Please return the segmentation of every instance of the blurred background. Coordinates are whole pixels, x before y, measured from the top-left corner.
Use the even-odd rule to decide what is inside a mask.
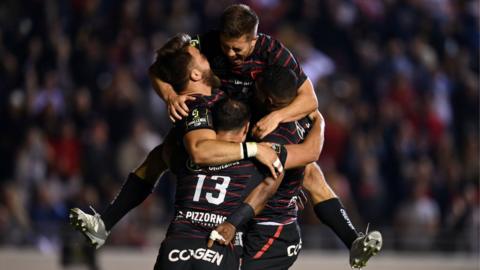
[[[480,2],[476,0],[254,0],[241,2],[249,5],[260,15],[260,31],[272,35],[284,43],[298,59],[315,86],[321,111],[326,119],[325,147],[319,161],[330,184],[343,201],[358,229],[365,230],[367,225],[383,232],[386,253],[461,254],[478,261],[480,218],[479,183],[479,26]],[[112,200],[127,175],[166,134],[170,127],[164,104],[151,88],[147,73],[156,49],[177,32],[200,33],[215,27],[219,16],[226,6],[239,1],[220,0],[3,0],[0,5],[0,254],[4,260],[28,250],[32,254],[57,255],[57,268],[83,264],[98,270],[97,255],[67,223],[68,209],[73,206],[103,208]],[[157,249],[171,217],[174,182],[168,174],[163,176],[154,194],[115,227],[105,248]],[[345,248],[329,229],[317,220],[308,206],[301,216],[304,249],[322,252],[334,250],[345,252]],[[146,267],[153,268],[154,253]],[[12,249],[21,252],[1,253]]]

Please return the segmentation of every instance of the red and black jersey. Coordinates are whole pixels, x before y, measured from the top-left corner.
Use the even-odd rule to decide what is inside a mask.
[[[197,36],[199,47],[201,51],[207,58],[213,71],[222,81],[222,90],[226,91],[230,97],[247,101],[254,89],[254,81],[257,75],[264,70],[266,66],[270,66],[275,65],[289,68],[295,72],[299,80],[298,87],[302,85],[307,77],[296,59],[292,54],[282,43],[268,35],[259,33],[255,47],[251,55],[240,66],[233,66],[228,59],[223,53],[220,46],[219,31],[213,31]]]
[[[274,196],[268,201],[263,211],[254,218],[257,223],[266,222],[271,222],[287,224],[297,219],[297,210],[298,210],[296,201],[301,187],[304,175],[304,167],[286,170],[283,180]],[[310,130],[312,125],[312,122],[307,116],[297,121],[280,124],[274,131],[264,138],[264,141],[282,145],[297,144],[301,143]]]
[[[176,139],[174,141],[176,145],[175,148],[175,155],[170,155],[170,170],[175,174],[177,174],[179,170],[183,165],[188,156],[183,143],[183,138],[185,134],[193,130],[200,129],[214,129],[212,121],[212,113],[211,111],[214,104],[225,97],[225,93],[222,91],[214,88],[210,96],[200,95],[191,95],[197,99],[193,100],[188,100],[186,103],[189,109],[188,116],[184,117],[174,124],[173,132]]]
[[[238,208],[251,191],[265,178],[266,173],[260,171],[252,161],[247,159],[217,166],[199,167],[188,161],[181,169],[177,176],[177,183],[175,201],[175,216],[167,232],[167,237],[206,238],[213,229],[224,221],[234,210]]]

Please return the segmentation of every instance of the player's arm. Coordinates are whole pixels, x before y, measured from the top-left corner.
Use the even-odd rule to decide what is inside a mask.
[[[317,109],[318,103],[311,81],[307,78],[302,84],[298,90],[297,95],[291,104],[281,109],[272,112],[259,120],[255,125],[253,129],[253,134],[258,138],[262,139],[274,130],[281,123],[289,122],[301,119]]]
[[[260,162],[269,168],[272,176],[277,177],[277,173],[276,162],[278,158],[275,152],[267,146],[258,144],[253,142],[247,143],[234,143],[216,140],[216,134],[214,130],[208,129],[197,129],[186,133],[184,137],[184,144],[187,152],[190,156],[195,164],[202,166],[209,165],[218,165],[240,160],[250,157],[255,157]]]
[[[275,194],[283,179],[284,173],[283,173],[276,179],[271,177],[267,177],[253,189],[251,193],[247,197],[239,208],[232,214],[212,232],[208,241],[208,247],[212,247],[214,240],[224,245],[228,244],[233,240],[237,228],[242,225],[261,212],[269,199]]]
[[[166,104],[169,112],[169,116],[172,122],[179,120],[188,115],[189,110],[186,104],[186,100],[195,100],[195,98],[187,95],[179,95],[176,93],[171,85],[163,81],[157,76],[155,74],[155,62],[149,68],[148,72],[151,83],[154,89],[157,94]]]
[[[285,145],[288,154],[285,163],[285,169],[290,169],[292,168],[305,166],[310,163],[316,161],[319,157],[323,147],[324,139],[324,129],[325,125],[323,117],[318,110],[315,111],[308,116],[312,119],[312,127],[305,139],[301,144],[293,144]]]
[[[291,104],[279,110],[275,111],[275,113],[281,116],[280,123],[295,121],[300,119],[308,115],[314,111],[318,108],[318,103],[316,95],[313,86],[312,82],[307,78],[298,89],[296,97]]]

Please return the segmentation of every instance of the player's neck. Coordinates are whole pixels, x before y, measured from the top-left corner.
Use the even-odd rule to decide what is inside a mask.
[[[216,135],[217,140],[225,141],[235,143],[242,143],[243,139],[243,134],[237,131],[217,131],[217,137]]]

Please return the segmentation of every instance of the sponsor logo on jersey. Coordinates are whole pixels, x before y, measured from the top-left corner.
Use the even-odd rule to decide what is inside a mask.
[[[213,213],[196,211],[188,211],[184,212],[182,211],[178,211],[175,220],[182,219],[186,219],[193,223],[194,224],[196,224],[207,227],[215,227],[220,224],[222,223],[226,220],[225,216]]]
[[[289,202],[288,207],[290,207],[294,206],[297,211],[298,209],[297,200],[299,200],[299,198],[296,194],[294,197],[293,195]]]
[[[305,135],[305,128],[303,128],[301,124],[297,121],[295,121],[296,128],[298,136],[303,140]]]
[[[210,126],[211,124],[209,120],[207,112],[201,115],[199,109],[194,109],[188,117],[186,123],[186,127],[189,129],[200,126]]]
[[[234,246],[238,246],[243,247],[243,232],[240,231],[235,233],[234,241],[232,242],[234,242]]]
[[[235,161],[237,162],[228,163],[216,166],[210,166],[209,165],[208,170],[213,171],[219,171],[230,167],[233,166],[240,164],[240,162],[239,161]]]
[[[293,256],[297,256],[299,253],[302,247],[302,243],[301,238],[299,243],[295,245],[291,245],[287,247],[287,254],[289,257]]]
[[[183,261],[187,261],[191,259],[199,260],[203,260],[208,262],[217,264],[217,266],[220,266],[224,255],[211,249],[199,248],[195,250],[193,249],[183,249],[185,250],[174,249],[169,252],[168,257],[169,261],[174,262]]]

